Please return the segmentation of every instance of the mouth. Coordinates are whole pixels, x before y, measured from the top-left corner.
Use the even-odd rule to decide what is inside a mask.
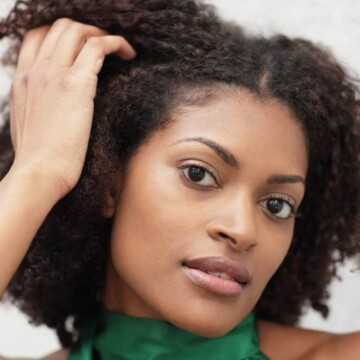
[[[203,289],[214,294],[228,296],[239,296],[250,281],[250,276],[248,271],[243,264],[221,257],[207,257],[205,258],[197,258],[192,260],[186,261],[182,264],[184,271],[187,276],[194,284]]]

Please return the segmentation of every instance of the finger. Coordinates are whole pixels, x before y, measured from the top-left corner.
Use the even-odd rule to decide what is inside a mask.
[[[16,125],[15,114],[13,100],[13,96],[10,96],[9,98],[10,110],[10,133],[12,145],[15,151],[16,151],[17,146],[16,135],[17,128]]]
[[[26,88],[26,75],[28,71],[33,65],[42,42],[50,27],[48,26],[36,28],[28,31],[25,35],[22,42],[19,53],[16,70],[13,79],[9,95],[10,115],[10,129],[11,139],[15,152],[17,147],[17,138],[19,129],[22,125],[17,122],[21,121],[24,114],[27,93]]]
[[[68,67],[72,66],[79,53],[85,44],[87,40],[92,37],[109,35],[107,32],[97,27],[89,25],[85,25],[77,22],[73,22],[66,30],[59,39],[55,49],[51,58],[52,60],[52,64],[56,64],[56,66]]]
[[[34,63],[43,40],[47,33],[50,27],[48,26],[42,26],[44,27],[37,28],[29,31],[25,34],[20,50],[17,65],[16,72],[21,73],[27,71]]]
[[[44,39],[39,49],[36,59],[36,65],[46,60],[50,59],[54,52],[58,42],[62,35],[73,22],[74,21],[67,18],[60,18],[55,21],[51,26]]]
[[[81,50],[73,65],[74,70],[85,76],[90,73],[95,74],[99,73],[104,61],[106,55],[114,53],[121,57],[124,60],[131,60],[136,56],[136,52],[132,47],[123,37],[114,35],[110,35],[106,36],[89,38]]]
[[[15,152],[17,148],[17,140],[19,136],[19,132],[23,126],[24,116],[26,108],[27,91],[26,86],[25,74],[24,72],[20,74],[15,74],[11,87],[9,96],[10,116],[10,132],[12,142]]]

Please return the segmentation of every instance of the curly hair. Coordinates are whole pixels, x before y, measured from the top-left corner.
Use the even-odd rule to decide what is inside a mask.
[[[41,323],[55,329],[63,346],[72,346],[75,342],[83,321],[96,314],[102,304],[112,219],[105,219],[102,211],[105,196],[111,191],[115,177],[124,175],[129,160],[152,133],[168,123],[171,113],[179,105],[192,105],[214,97],[220,85],[247,89],[261,98],[278,98],[292,110],[307,137],[309,156],[306,192],[295,227],[293,241],[287,257],[267,286],[254,311],[257,317],[286,324],[295,324],[307,303],[326,316],[327,285],[336,272],[337,263],[360,252],[359,243],[355,236],[355,224],[360,204],[360,103],[355,83],[337,63],[331,54],[308,41],[278,36],[266,38],[247,35],[240,27],[220,20],[212,7],[194,0],[17,0],[9,15],[0,22],[0,38],[10,37],[12,43],[3,59],[3,64],[15,66],[21,41],[27,30],[52,23],[62,17],[97,26],[111,33],[126,37],[139,54],[132,62],[126,62],[113,55],[107,57],[99,76],[92,131],[84,168],[77,186],[53,208],[36,235],[25,257],[8,287],[7,294],[37,324]],[[11,144],[8,107],[3,107],[5,122],[0,132],[0,180],[12,166],[14,154]],[[67,324],[69,318],[74,319],[72,330]]]

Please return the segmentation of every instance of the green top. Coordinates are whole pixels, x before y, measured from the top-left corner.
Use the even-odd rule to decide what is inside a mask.
[[[166,321],[144,318],[130,317],[103,309],[99,316],[86,324],[81,332],[81,336],[78,343],[69,355],[68,360],[181,360],[198,360],[206,357],[206,360],[265,360],[269,358],[259,351],[257,330],[253,314],[250,314],[230,332],[223,336],[215,338],[208,338],[194,334],[177,327]]]

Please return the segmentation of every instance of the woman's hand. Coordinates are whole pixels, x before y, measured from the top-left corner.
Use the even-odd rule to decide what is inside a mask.
[[[105,56],[111,53],[115,53],[125,60],[130,60],[136,55],[134,50],[126,40],[119,36],[112,36],[97,27],[79,23],[65,18],[57,20],[52,26],[45,26],[30,31],[25,35],[20,52],[18,63],[10,94],[10,115],[11,137],[15,152],[14,169],[37,171],[45,178],[58,194],[59,199],[71,191],[78,181],[83,167],[91,129],[98,74],[103,64]]]
[[[116,53],[123,59],[132,59],[136,53],[126,40],[119,36],[111,36],[97,27],[82,24],[66,19],[59,19],[51,27],[47,26],[31,30],[26,34],[20,51],[18,63],[10,95],[10,116],[11,138],[15,152],[15,160],[10,170],[0,182],[0,298],[23,258],[40,226],[57,201],[73,189],[79,179],[83,167],[89,139],[93,114],[93,103],[96,93],[97,77],[107,54]]]

